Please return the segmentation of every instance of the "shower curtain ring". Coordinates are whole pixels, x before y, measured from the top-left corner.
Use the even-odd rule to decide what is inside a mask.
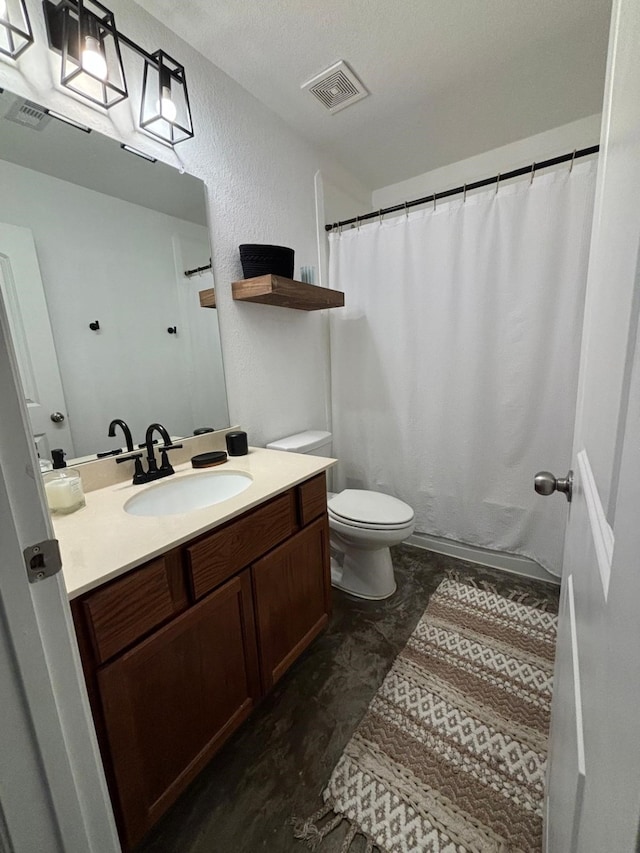
[[[569,172],[571,174],[574,164],[574,162],[576,154],[576,149],[574,149],[571,159],[570,167]]]
[[[358,216],[356,216],[356,225],[358,232],[360,229],[360,217]]]
[[[531,170],[530,185],[530,187],[533,182],[533,181],[535,174],[535,169],[536,167],[535,160],[532,164]]]
[[[466,201],[467,191],[467,186],[465,182],[463,190],[463,203],[467,202]]]
[[[379,224],[381,225],[383,222],[383,209],[380,209],[379,212]]]
[[[436,207],[437,195],[435,192],[433,195],[433,212],[435,212],[436,211]]]
[[[408,218],[408,205],[407,201],[404,202],[405,218]]]
[[[502,174],[498,173],[496,181],[496,185],[495,194],[497,195],[499,187],[501,175]]]

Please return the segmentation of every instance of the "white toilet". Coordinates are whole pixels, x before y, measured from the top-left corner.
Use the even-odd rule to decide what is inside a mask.
[[[331,560],[332,585],[357,597],[375,600],[387,598],[395,592],[396,586],[389,548],[404,541],[414,531],[415,523],[413,508],[397,498],[373,491],[347,489],[337,494],[328,493],[328,512],[332,552],[339,552]],[[324,431],[306,431],[266,444],[269,449],[331,457],[331,433]]]

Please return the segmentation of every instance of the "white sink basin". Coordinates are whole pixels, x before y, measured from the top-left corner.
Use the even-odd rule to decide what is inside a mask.
[[[234,471],[214,471],[195,474],[179,478],[167,479],[141,492],[128,500],[123,509],[130,514],[140,516],[163,516],[185,513],[217,504],[241,493],[251,485],[252,477],[246,473]]]

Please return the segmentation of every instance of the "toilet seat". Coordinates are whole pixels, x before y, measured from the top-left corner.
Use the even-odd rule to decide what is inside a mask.
[[[392,496],[372,491],[347,489],[340,493],[331,497],[328,503],[328,511],[329,517],[345,525],[356,528],[375,530],[400,530],[412,524],[414,520],[414,513],[412,508],[402,501]]]

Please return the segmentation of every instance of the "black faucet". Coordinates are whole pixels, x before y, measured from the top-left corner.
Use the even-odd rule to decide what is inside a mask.
[[[154,423],[147,427],[145,445],[147,456],[148,468],[145,473],[141,460],[144,453],[135,453],[115,459],[117,463],[135,460],[135,469],[132,481],[134,485],[146,483],[174,474],[174,470],[168,460],[167,451],[180,448],[183,444],[172,444],[170,436],[165,427],[158,423]],[[157,430],[165,443],[158,448],[161,454],[161,461],[159,469],[155,458],[153,434]]]
[[[132,452],[134,448],[130,429],[125,421],[119,418],[111,421],[109,425],[108,434],[109,437],[115,437],[115,430],[116,426],[120,426],[124,434],[126,442],[127,451]]]

